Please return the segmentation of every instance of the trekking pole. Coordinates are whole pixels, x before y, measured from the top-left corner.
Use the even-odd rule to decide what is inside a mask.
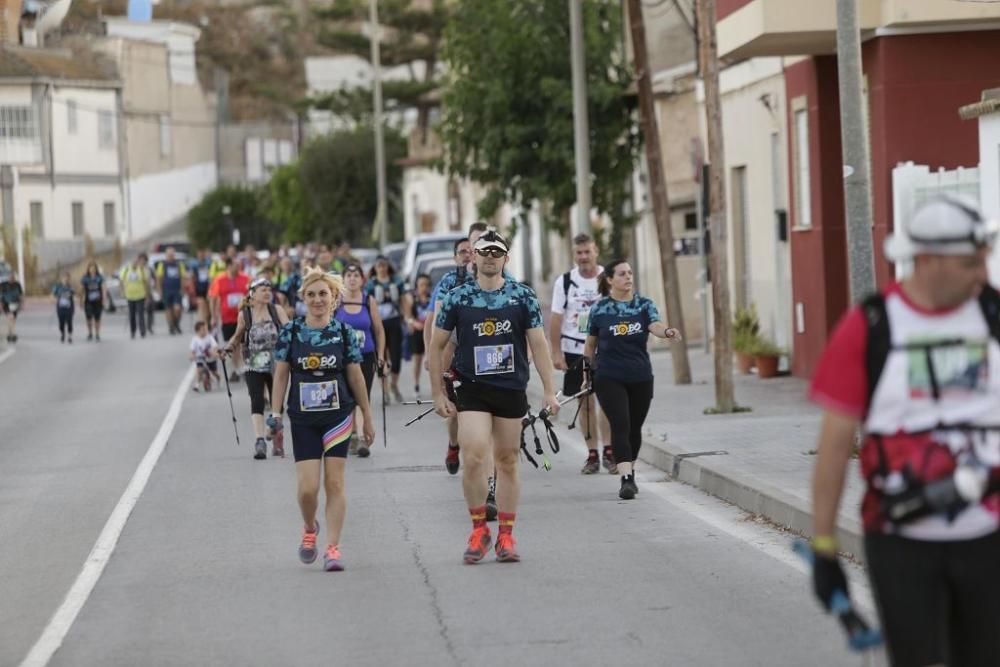
[[[433,405],[433,401],[429,400],[415,399],[416,400],[402,402],[400,405],[409,406]]]
[[[239,445],[240,443],[238,432],[237,421],[234,408],[228,372],[225,359],[225,354],[219,356],[222,363],[223,375],[225,382],[228,398],[231,410],[233,424],[236,437],[236,444]]]
[[[404,424],[404,428],[410,426],[435,411],[433,407],[432,407],[408,422]]]
[[[878,629],[871,628],[868,624],[854,608],[845,591],[835,590],[831,600],[830,611],[836,615],[848,638],[848,646],[852,651],[859,652],[871,650],[881,645],[883,641],[881,634]],[[815,556],[805,540],[794,540],[793,545],[793,551],[809,564],[813,564]]]
[[[383,435],[383,444],[385,449],[387,446],[387,431],[386,410],[388,397],[387,396],[385,364],[381,360],[378,365],[378,371],[377,371],[381,381],[381,391],[382,397],[381,401],[382,407]]]

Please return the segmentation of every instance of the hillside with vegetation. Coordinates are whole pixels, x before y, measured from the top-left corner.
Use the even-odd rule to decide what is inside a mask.
[[[232,120],[270,119],[285,120],[300,108],[305,94],[304,57],[321,51],[308,27],[308,4],[297,0],[252,0],[242,3],[223,0],[164,0],[154,7],[154,19],[189,23],[203,29],[197,45],[199,78],[205,90],[214,90],[214,70],[221,67],[230,75],[229,114]],[[126,14],[127,0],[76,0],[62,26],[62,35],[100,34],[102,16],[122,16]]]

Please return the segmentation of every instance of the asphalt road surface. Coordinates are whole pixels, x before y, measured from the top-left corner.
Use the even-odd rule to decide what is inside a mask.
[[[348,515],[341,545],[346,572],[323,573],[321,561],[306,567],[296,557],[301,528],[296,501],[293,459],[254,461],[245,384],[233,385],[241,444],[237,447],[225,391],[197,395],[184,387],[190,324],[182,337],[167,337],[161,321],[156,337],[130,341],[121,314],[106,317],[103,343],[86,343],[81,312],[73,345],[60,344],[49,306],[35,305],[23,315],[15,354],[0,354],[0,665],[19,665],[35,646],[36,665],[152,665],[838,665],[863,663],[848,651],[835,622],[818,611],[803,567],[789,551],[790,537],[646,466],[640,466],[640,494],[635,501],[619,501],[616,476],[578,474],[585,455],[577,432],[559,428],[564,446],[549,473],[523,466],[523,496],[516,527],[522,563],[463,565],[461,557],[470,528],[459,476],[446,474],[444,425],[432,415],[406,429],[402,425],[422,408],[390,405],[387,448],[381,442],[381,414],[375,415],[379,438],[369,459],[349,459],[347,478]],[[179,392],[184,399],[164,449],[91,591],[66,599]],[[58,610],[75,601],[80,611],[59,633]]]

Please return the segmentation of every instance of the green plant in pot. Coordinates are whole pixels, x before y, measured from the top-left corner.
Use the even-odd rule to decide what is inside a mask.
[[[770,339],[765,336],[757,336],[755,341],[751,349],[758,372],[758,376],[762,378],[767,378],[776,377],[780,358],[786,353]]]
[[[749,374],[754,364],[753,348],[759,333],[760,326],[755,307],[752,303],[748,308],[738,308],[732,322],[733,347],[739,371],[744,374]]]

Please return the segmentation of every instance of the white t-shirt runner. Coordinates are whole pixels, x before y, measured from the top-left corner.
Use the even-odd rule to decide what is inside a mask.
[[[559,274],[554,282],[551,304],[551,313],[563,315],[561,334],[561,350],[565,353],[582,355],[588,330],[590,309],[600,298],[597,288],[598,282],[597,276],[604,270],[599,265],[593,278],[583,278],[578,267],[574,267],[570,273],[570,283],[568,293],[564,286],[564,274]]]

